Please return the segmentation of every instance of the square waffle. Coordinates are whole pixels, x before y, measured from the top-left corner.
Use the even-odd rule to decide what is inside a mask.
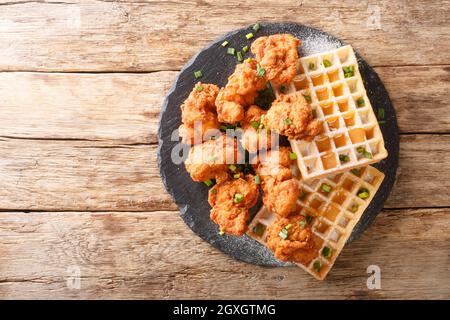
[[[299,178],[298,182],[302,191],[298,201],[300,209],[298,213],[305,216],[308,223],[308,227],[312,230],[316,251],[313,259],[306,264],[296,263],[302,268],[319,280],[324,280],[351,234],[353,229],[377,192],[384,178],[384,174],[372,166],[368,166],[308,181]],[[267,234],[266,230],[276,218],[276,215],[263,206],[251,222],[247,234],[254,239],[265,245]],[[297,171],[296,176],[300,176]]]
[[[340,172],[378,162],[388,156],[384,144],[384,140],[378,122],[366,93],[362,79],[359,71],[357,59],[351,46],[345,46],[334,50],[301,58],[298,62],[298,73],[291,84],[287,87],[274,87],[277,97],[281,91],[287,94],[300,91],[311,105],[313,116],[322,121],[323,127],[322,132],[311,142],[299,140],[290,140],[293,151],[297,154],[299,168],[305,180],[322,177],[332,173]]]

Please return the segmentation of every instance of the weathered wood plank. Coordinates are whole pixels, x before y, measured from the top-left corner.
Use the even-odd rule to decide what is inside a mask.
[[[156,135],[160,110],[164,97],[176,76],[177,72],[166,71],[147,74],[86,74],[30,73],[0,73],[0,104],[1,108],[0,119],[0,136],[27,138],[54,139],[75,139],[109,141],[113,143],[157,143]],[[450,67],[432,66],[430,67],[380,67],[376,69],[389,91],[393,103],[396,109],[401,132],[450,132],[450,114],[448,110],[447,98],[450,87]],[[418,90],[417,84],[427,78],[427,83]]]
[[[374,65],[447,64],[450,60],[450,8],[448,1],[381,1],[376,4],[357,1],[345,1],[287,0],[272,2],[266,1],[256,6],[254,1],[246,0],[221,2],[209,1],[152,1],[135,3],[73,1],[76,3],[46,3],[28,2],[2,6],[0,13],[0,70],[76,71],[146,71],[178,69],[201,48],[218,36],[234,29],[260,21],[293,21],[313,26],[329,32],[353,45]],[[241,12],[252,12],[242,16]]]
[[[15,139],[0,139],[0,209],[9,210],[76,211],[142,211],[173,210],[177,209],[166,192],[161,181],[156,162],[156,145],[111,145],[88,141],[39,141]],[[450,135],[410,135],[401,137],[400,167],[396,185],[386,206],[390,208],[450,206],[450,182],[447,177],[450,170]]]
[[[448,276],[450,261],[450,209],[434,209],[430,210],[404,210],[384,211],[362,237],[346,248],[325,282],[318,282],[298,268],[264,268],[238,262],[221,253],[193,234],[184,224],[178,214],[171,212],[129,213],[0,213],[0,298],[191,298],[283,299],[344,298],[448,298],[450,294]],[[378,265],[381,270],[381,290],[368,290],[366,286],[366,268],[370,265]],[[75,282],[69,280],[80,270],[80,289],[74,289]]]

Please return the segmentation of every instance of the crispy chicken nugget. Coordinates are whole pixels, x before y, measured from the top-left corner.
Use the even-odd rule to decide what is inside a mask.
[[[267,149],[267,150],[271,148],[271,136],[270,131],[265,128],[262,121],[265,116],[266,111],[262,109],[255,105],[251,105],[246,111],[244,120],[242,124],[243,132],[241,139],[241,143],[245,149],[251,153],[255,153],[259,150],[263,149]]]
[[[261,67],[265,69],[267,79],[276,83],[282,84],[286,84],[290,83],[296,74],[296,65],[298,58],[298,47],[301,43],[300,40],[289,34],[277,34],[275,35],[260,37],[253,42],[251,46],[251,50]]]

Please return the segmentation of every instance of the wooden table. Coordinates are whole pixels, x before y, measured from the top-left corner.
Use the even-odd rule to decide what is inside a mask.
[[[450,298],[450,109],[448,101],[450,90],[450,1],[288,1],[223,1],[222,5],[213,0],[116,2],[96,1],[30,1],[8,0],[0,4],[0,298],[236,298],[240,299],[381,298]],[[223,33],[257,21],[294,21],[317,27],[342,39],[357,48],[378,73],[387,87],[397,112],[401,135],[400,166],[396,185],[382,213],[360,239],[346,247],[326,281],[318,282],[298,268],[263,268],[235,261],[201,240],[184,224],[161,182],[156,161],[158,118],[163,99],[183,64],[203,46]],[[381,290],[369,290],[366,285],[368,265],[378,265],[381,269]]]

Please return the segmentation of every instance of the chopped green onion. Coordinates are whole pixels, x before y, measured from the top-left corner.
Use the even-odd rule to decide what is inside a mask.
[[[223,236],[225,233],[223,230],[220,230],[219,233],[219,235]]]
[[[339,157],[340,161],[343,162],[348,162],[350,160],[349,156],[344,154],[340,154]]]
[[[380,121],[377,122],[380,124],[384,124],[387,122],[384,120]]]
[[[287,118],[284,120],[284,123],[287,125],[291,125],[292,123],[291,119]]]
[[[209,187],[214,183],[209,179],[205,181],[204,180],[204,184]]]
[[[362,146],[358,147],[356,148],[358,149],[356,149],[358,153],[363,153],[365,150],[366,149]]]
[[[216,193],[217,195],[217,189],[210,189],[210,193],[215,195]]]
[[[311,96],[309,95],[303,95],[305,99],[308,103],[311,103]]]
[[[289,225],[285,226],[285,229],[288,230],[292,227],[292,224],[287,224]]]
[[[300,194],[299,199],[302,200],[305,198],[306,194],[303,190],[302,190]]]
[[[321,190],[328,193],[331,191],[331,186],[327,184],[323,183],[321,186]]]
[[[318,260],[316,260],[313,264],[314,271],[315,270],[318,272],[320,272],[321,268],[321,262]]]
[[[240,63],[241,62],[243,61],[243,57],[241,52],[239,52],[241,51],[237,52],[237,59]]]
[[[365,150],[364,149],[363,156],[368,159],[372,159],[373,157],[372,153],[369,152]]]
[[[347,67],[343,67],[344,75],[345,78],[349,78],[353,76],[354,76],[354,66],[345,66]]]
[[[252,29],[256,32],[258,32],[259,31],[261,27],[259,23],[255,23],[257,24],[253,25]]]
[[[356,100],[358,101],[356,101],[358,106],[358,107],[362,107],[365,106],[365,101],[363,97],[360,98]]]
[[[262,77],[264,76],[266,71],[264,70],[266,69],[262,68],[259,64],[257,64],[257,68],[256,73],[258,77]]]
[[[243,201],[244,197],[245,196],[239,193],[236,193],[234,197],[234,203],[239,203]]]
[[[297,156],[295,152],[290,152],[289,155],[290,160],[296,160],[297,158]]]
[[[378,108],[378,119],[380,120],[384,119],[385,115],[385,111],[384,108]]]
[[[248,46],[244,46],[242,49],[242,50],[245,54],[249,49],[249,47]]]
[[[226,47],[229,43],[228,41],[224,41],[221,45],[222,47]]]
[[[358,169],[352,169],[351,172],[355,175],[359,177],[361,175],[361,171]]]
[[[229,169],[234,172],[237,168],[234,164],[232,164],[228,166]]]
[[[326,59],[324,59],[323,62],[324,66],[327,68],[331,66],[332,65],[330,61]]]
[[[322,254],[325,258],[329,259],[331,257],[332,251],[329,247],[325,246],[322,250]]]
[[[227,49],[227,53],[231,55],[234,55],[235,53],[235,48],[230,47]]]
[[[351,212],[355,213],[355,211],[356,213],[359,207],[359,205],[355,204],[356,205],[352,205],[351,210]]]
[[[307,223],[305,220],[302,220],[298,222],[298,223],[301,228],[305,228],[305,227]]]
[[[259,236],[262,236],[263,235],[266,228],[266,226],[260,223],[257,223],[256,226],[253,227],[252,231]]]
[[[195,78],[197,78],[197,79],[202,77],[202,71],[200,70],[196,71],[194,73]]]
[[[239,179],[241,177],[240,173],[237,173],[233,175],[234,180],[235,179]]]
[[[279,233],[279,237],[283,239],[284,240],[286,240],[288,237],[288,230],[285,228],[283,228]]]
[[[310,224],[312,222],[313,218],[312,216],[308,215],[305,217],[308,224]]]
[[[260,122],[256,121],[251,121],[251,125],[255,130],[258,129],[258,128],[260,124]]]
[[[309,63],[309,70],[314,70],[315,68],[315,64],[313,63]]]
[[[261,182],[259,174],[258,176],[257,174],[254,178],[255,183],[259,185]]]
[[[203,90],[203,86],[199,84],[196,84],[195,89],[200,92]]]
[[[248,33],[247,35],[246,33],[246,38],[249,40],[253,38],[254,36],[254,34],[252,33]]]
[[[368,198],[370,194],[369,195],[369,190],[365,188],[360,188],[358,191],[357,195],[359,198],[364,199]]]
[[[285,94],[287,89],[285,85],[281,85],[279,89],[281,93]]]
[[[216,155],[212,155],[210,158],[211,161],[214,162],[218,159],[218,156]]]

